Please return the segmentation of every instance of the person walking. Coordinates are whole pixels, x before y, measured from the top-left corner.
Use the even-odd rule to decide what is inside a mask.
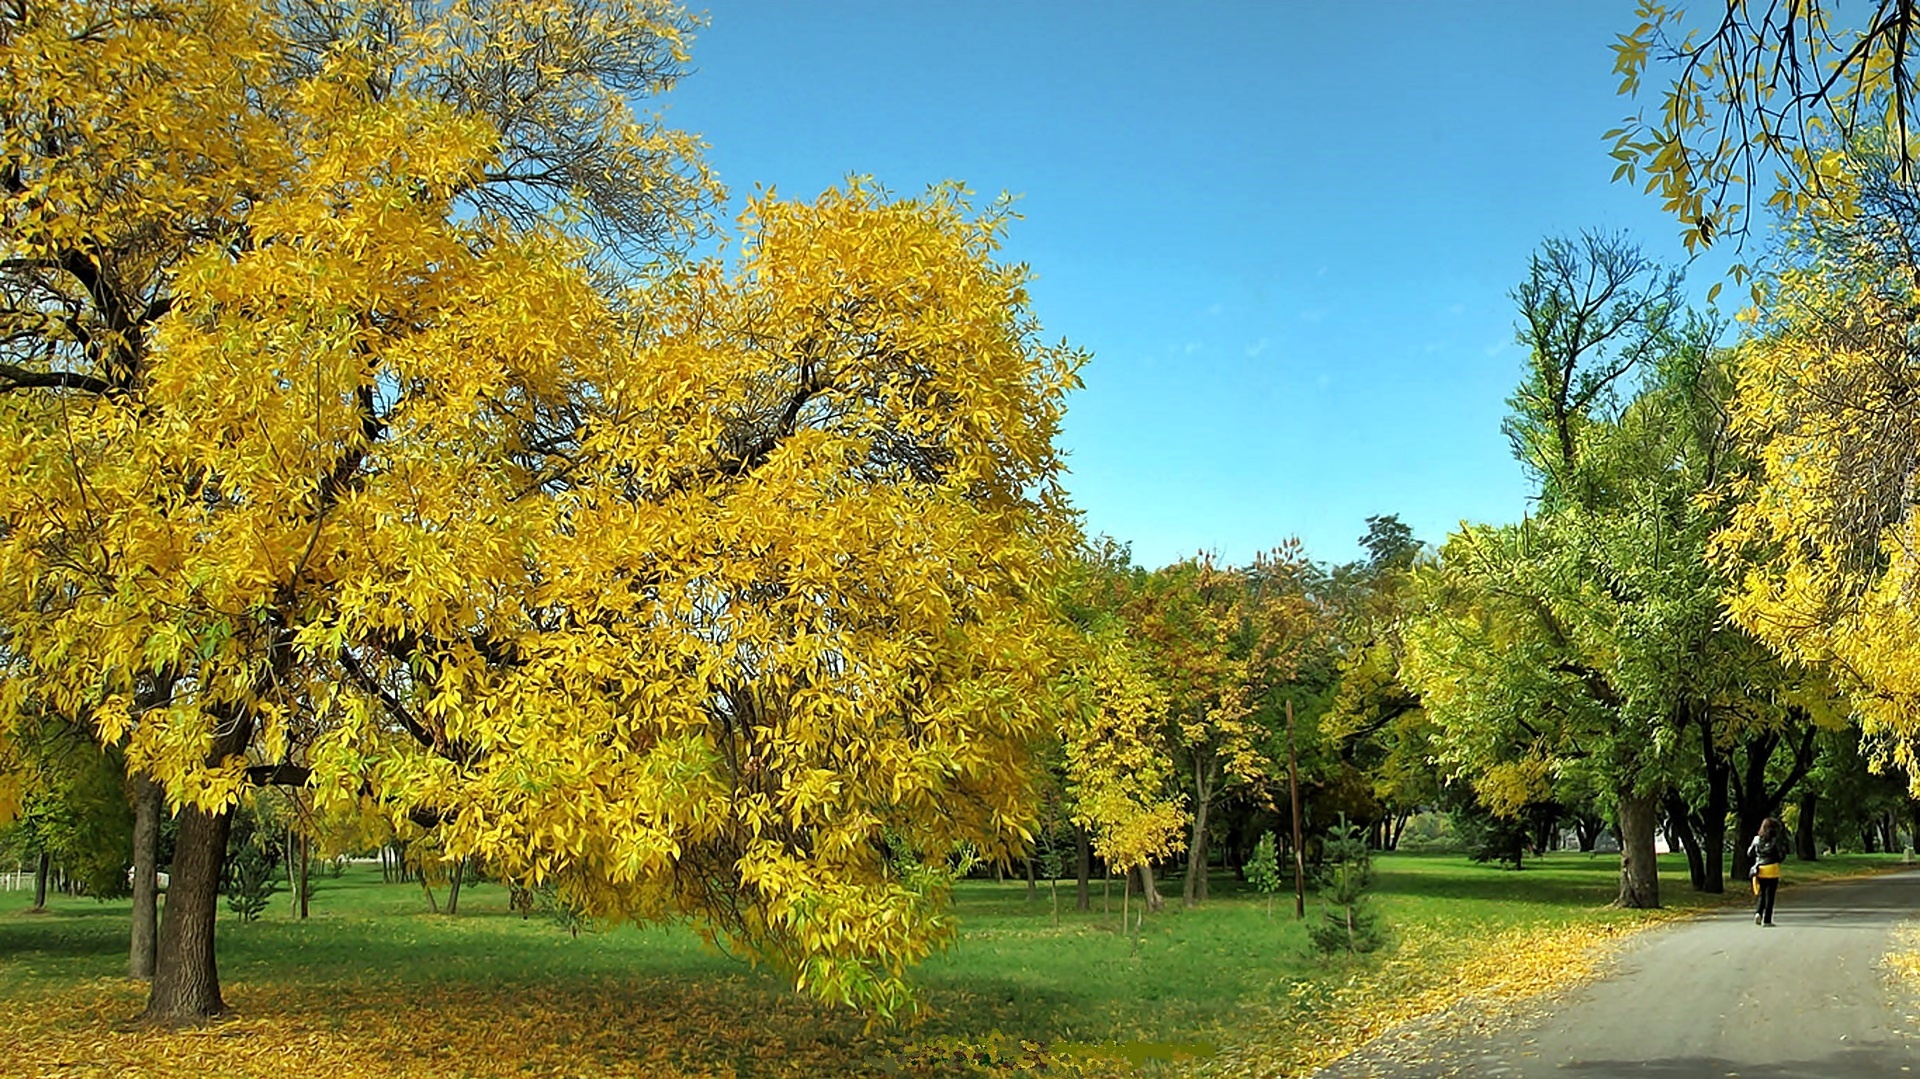
[[[1781,825],[1772,816],[1764,819],[1748,850],[1755,893],[1757,897],[1755,919],[1757,925],[1772,926],[1775,898],[1780,881],[1781,865],[1787,856],[1787,846]]]

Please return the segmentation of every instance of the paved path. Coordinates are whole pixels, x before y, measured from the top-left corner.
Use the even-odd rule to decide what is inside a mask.
[[[1674,924],[1635,937],[1608,974],[1596,981],[1523,1007],[1519,1014],[1489,1019],[1469,1011],[1388,1035],[1319,1074],[1320,1079],[1424,1079],[1454,1075],[1504,1079],[1648,1079],[1875,1079],[1920,1076],[1920,995],[1890,980],[1878,965],[1899,922],[1920,915],[1920,871],[1889,876],[1781,889],[1773,929],[1755,926],[1751,913],[1731,910]]]

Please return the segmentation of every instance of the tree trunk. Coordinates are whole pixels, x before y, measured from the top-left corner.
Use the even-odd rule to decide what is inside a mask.
[[[1164,898],[1158,890],[1152,867],[1150,862],[1143,862],[1140,868],[1143,897],[1146,902],[1148,911],[1159,913],[1164,907]]]
[[[158,908],[157,866],[160,819],[163,808],[163,793],[159,785],[142,773],[132,776],[134,807],[134,818],[132,842],[132,908],[130,934],[129,973],[131,977],[146,980],[154,977]]]
[[[1576,815],[1575,820],[1576,835],[1580,852],[1591,854],[1595,853],[1598,839],[1606,827],[1604,819],[1596,815]]]
[[[1660,907],[1655,841],[1658,799],[1655,795],[1635,793],[1628,790],[1621,793],[1618,799],[1622,847],[1620,891],[1616,903],[1620,908],[1649,909]]]
[[[1033,859],[1030,857],[1024,860],[1025,877],[1027,884],[1027,899],[1030,903],[1038,900],[1036,867]]]
[[[1693,829],[1702,849],[1704,880],[1701,890],[1713,894],[1723,894],[1726,886],[1726,823],[1733,772],[1733,763],[1729,755],[1721,750],[1714,724],[1714,709],[1709,705],[1700,704],[1694,707],[1695,725],[1700,737],[1706,784],[1706,803],[1702,810],[1691,818]]]
[[[50,852],[43,849],[38,856],[36,867],[34,897],[33,906],[29,909],[33,912],[40,912],[45,910],[51,876],[52,865]]]
[[[1208,848],[1207,843],[1209,814],[1213,785],[1207,769],[1196,759],[1195,766],[1195,792],[1194,811],[1183,895],[1183,906],[1190,907],[1208,899],[1207,877]]]
[[[1817,836],[1815,829],[1817,807],[1819,794],[1809,789],[1803,793],[1799,801],[1794,837],[1795,855],[1799,860],[1810,861],[1817,860],[1819,855]]]
[[[1076,909],[1083,912],[1090,911],[1091,846],[1089,837],[1083,828],[1075,828],[1077,890]]]
[[[1558,823],[1557,815],[1550,810],[1543,812],[1532,821],[1532,834],[1527,837],[1534,854],[1542,855],[1551,849],[1551,839]]]
[[[310,838],[302,832],[297,838],[299,861],[299,870],[297,916],[298,920],[306,920],[309,916],[310,883],[311,879],[310,867],[311,859]]]
[[[457,908],[466,870],[467,860],[463,855],[453,864],[449,895],[446,907],[446,913],[450,916],[457,915]]]
[[[1205,802],[1197,802],[1192,825],[1183,893],[1183,905],[1189,907],[1205,901],[1207,897],[1207,841],[1208,807]]]
[[[1747,850],[1762,821],[1768,817],[1778,817],[1781,805],[1804,778],[1814,759],[1816,728],[1803,716],[1796,716],[1802,724],[1798,741],[1790,741],[1793,732],[1767,732],[1747,738],[1745,769],[1730,769],[1737,829],[1732,875],[1741,880],[1747,879],[1750,868]],[[1783,743],[1789,745],[1794,755],[1789,772],[1775,788],[1767,785],[1767,770],[1776,748]]]
[[[1669,791],[1664,800],[1666,813],[1666,820],[1671,846],[1675,839],[1684,850],[1687,858],[1692,887],[1697,891],[1707,891],[1707,875],[1700,842],[1694,832],[1689,818],[1691,811],[1684,798],[1674,791]]]
[[[189,805],[180,812],[167,901],[160,924],[154,977],[144,1018],[167,1023],[183,1023],[210,1017],[223,1011],[215,957],[215,931],[219,884],[232,817],[230,809],[211,815]]]
[[[1708,811],[1696,821],[1699,840],[1702,848],[1706,881],[1704,891],[1715,894],[1723,894],[1726,888],[1726,804],[1722,799],[1717,806],[1710,801]]]

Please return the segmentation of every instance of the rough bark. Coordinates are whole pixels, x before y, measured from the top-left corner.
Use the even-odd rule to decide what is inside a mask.
[[[1706,810],[1695,817],[1694,828],[1702,848],[1705,878],[1704,892],[1716,894],[1724,893],[1726,885],[1726,798],[1722,797],[1710,799]]]
[[[129,973],[131,977],[144,980],[153,978],[155,966],[158,908],[157,863],[161,813],[163,808],[163,792],[159,786],[142,773],[132,776],[134,808],[132,847],[132,906],[129,953]]]
[[[1619,794],[1619,819],[1622,845],[1620,891],[1615,905],[1629,909],[1650,909],[1660,907],[1655,842],[1659,799],[1656,795],[1639,793],[1628,790]]]
[[[155,968],[145,1019],[171,1024],[192,1022],[224,1012],[215,957],[215,930],[219,885],[231,823],[231,809],[212,815],[190,805],[180,811],[166,906],[160,923]]]

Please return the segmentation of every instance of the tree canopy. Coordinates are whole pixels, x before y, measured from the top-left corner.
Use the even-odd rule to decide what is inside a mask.
[[[810,203],[755,200],[731,261],[633,257],[703,229],[707,186],[690,138],[632,115],[625,96],[668,85],[690,20],[673,5],[599,0],[410,6],[185,0],[161,10],[70,3],[7,14],[5,365],[0,365],[0,607],[6,716],[41,707],[82,723],[160,783],[184,815],[151,1012],[165,1019],[219,1010],[209,898],[231,808],[248,782],[304,783],[324,808],[369,797],[403,828],[431,827],[449,856],[478,855],[510,879],[548,883],[583,913],[638,918],[684,916],[825,997],[890,1010],[902,1003],[902,967],[944,940],[940,874],[960,844],[998,852],[1025,840],[1032,744],[1050,722],[1047,689],[1058,665],[1047,581],[1072,535],[1052,444],[1080,354],[1040,343],[1019,268],[993,260],[1008,214],[950,186],[905,199],[859,179]]]
[[[1638,179],[1678,218],[1689,250],[1748,232],[1755,201],[1792,216],[1848,209],[1844,190],[1834,188],[1848,144],[1885,132],[1902,176],[1910,178],[1920,7],[1911,0],[1879,0],[1847,9],[1825,0],[1762,4],[1728,0],[1690,11],[1679,3],[1645,0],[1637,7],[1638,24],[1614,44],[1621,94],[1638,98],[1649,71],[1660,70],[1657,109],[1640,108],[1611,133],[1619,178]]]

